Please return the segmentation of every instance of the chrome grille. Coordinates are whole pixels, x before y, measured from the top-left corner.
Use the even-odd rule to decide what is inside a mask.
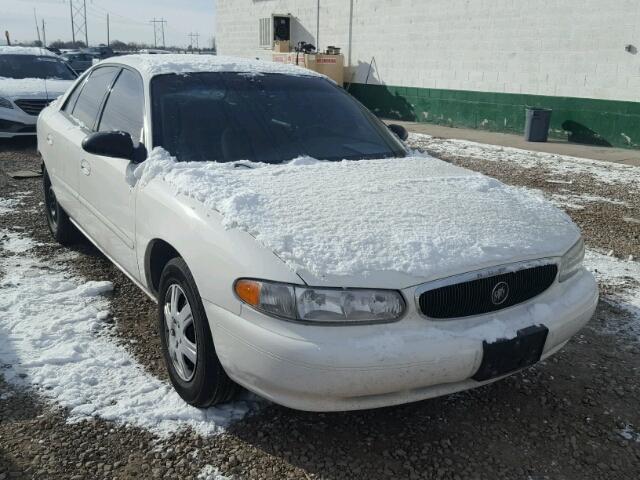
[[[472,280],[426,291],[419,296],[418,301],[420,310],[425,316],[435,319],[445,319],[465,317],[484,314],[504,309],[524,302],[546,291],[554,283],[558,270],[557,264],[549,264]]]

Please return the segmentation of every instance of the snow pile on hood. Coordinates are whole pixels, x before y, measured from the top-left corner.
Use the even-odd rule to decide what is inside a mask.
[[[221,214],[225,227],[243,230],[253,235],[263,245],[273,251],[304,278],[325,279],[330,276],[367,276],[384,271],[426,280],[515,261],[562,255],[579,239],[579,231],[567,215],[537,195],[503,184],[496,180],[430,157],[331,162],[305,160],[279,165],[253,164],[255,168],[238,168],[234,165],[210,162],[178,163],[163,149],[156,149],[136,173],[143,186],[156,177],[160,177],[178,193],[193,198]]]
[[[300,76],[311,76],[322,77],[323,75],[304,68],[292,65],[233,57],[210,55],[195,55],[165,54],[163,55],[131,55],[118,57],[117,61],[132,65],[150,77],[157,75],[174,73],[179,74],[184,74],[200,72],[228,72],[262,74],[282,74]]]
[[[38,96],[50,99],[54,99],[63,94],[73,84],[75,80],[63,80],[32,78],[24,79],[17,79],[0,77],[0,92],[3,97],[18,98]]]
[[[50,261],[44,262],[26,254],[36,243],[14,233],[0,232],[0,280],[0,362],[3,366],[2,373],[8,382],[37,386],[41,394],[68,409],[70,422],[97,416],[121,425],[131,425],[147,429],[159,435],[165,435],[190,426],[200,434],[217,433],[233,421],[241,418],[257,404],[254,400],[239,401],[216,408],[200,410],[187,405],[170,386],[145,372],[126,351],[102,331],[109,305],[104,295],[112,290],[111,282],[85,282],[70,275],[62,265]]]

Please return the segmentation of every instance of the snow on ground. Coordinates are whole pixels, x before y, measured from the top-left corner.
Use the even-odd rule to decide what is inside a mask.
[[[14,194],[14,198],[9,199],[0,197],[0,216],[8,214],[14,212],[15,210],[21,203],[21,199],[31,194],[33,192],[18,192]]]
[[[526,169],[535,168],[542,168],[548,170],[552,176],[566,176],[573,177],[580,174],[588,174],[601,183],[627,185],[637,188],[640,184],[640,168],[633,166],[541,152],[537,152],[507,147],[485,144],[462,140],[437,139],[428,135],[411,133],[409,142],[414,146],[421,148],[427,148],[434,154],[443,154],[463,157],[475,160],[487,161],[508,164],[514,164]]]
[[[4,215],[8,213],[12,212],[19,203],[19,200],[15,199],[8,199],[0,198],[0,215]]]
[[[159,380],[144,371],[126,350],[105,332],[103,323],[109,314],[109,303],[105,296],[113,289],[110,282],[87,282],[72,276],[60,262],[43,262],[29,252],[36,244],[28,238],[12,233],[0,238],[0,309],[0,363],[3,367],[2,373],[7,381],[37,388],[43,396],[68,409],[70,423],[96,416],[121,424],[145,428],[159,435],[165,435],[189,426],[201,434],[217,433],[258,406],[251,398],[208,410],[199,410],[184,403],[170,385]]]
[[[595,276],[601,286],[611,287],[612,291],[607,293],[603,300],[627,312],[629,316],[629,321],[623,324],[611,325],[605,325],[602,330],[606,333],[616,333],[623,332],[633,335],[640,341],[640,263],[636,261],[622,260],[612,256],[596,250],[587,250],[585,265]]]
[[[232,480],[233,477],[227,476],[221,474],[218,468],[211,465],[206,465],[200,472],[197,477],[197,480]]]
[[[225,227],[249,232],[263,245],[273,251],[293,269],[304,277],[326,282],[350,276],[400,275],[410,284],[498,264],[564,254],[578,239],[580,233],[568,216],[537,195],[520,188],[507,186],[494,179],[428,156],[361,161],[323,162],[304,159],[279,165],[253,164],[253,168],[236,168],[235,164],[208,162],[176,162],[163,149],[155,149],[135,173],[143,187],[157,176],[178,194],[187,196],[222,214]]]
[[[549,196],[550,201],[558,206],[568,208],[574,210],[584,210],[589,204],[598,203],[609,203],[614,205],[628,207],[627,203],[623,201],[595,195],[568,193],[560,193],[552,194]]]
[[[630,441],[639,442],[640,444],[640,433],[635,431],[631,425],[626,425],[624,429],[623,429],[619,432],[621,436],[625,439]]]

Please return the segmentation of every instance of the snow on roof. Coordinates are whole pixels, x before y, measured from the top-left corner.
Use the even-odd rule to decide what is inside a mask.
[[[130,66],[138,70],[144,75],[151,77],[162,74],[175,73],[218,72],[231,72],[265,74],[272,73],[299,76],[312,76],[323,77],[318,73],[293,65],[286,65],[279,63],[253,60],[236,57],[209,55],[168,54],[162,55],[138,54],[112,58],[105,61],[120,63]]]
[[[0,55],[23,55],[46,56],[57,56],[53,53],[43,48],[37,47],[8,46],[0,46]]]
[[[579,238],[580,232],[567,215],[539,196],[519,188],[507,186],[496,180],[430,157],[418,157],[372,160],[332,162],[303,159],[280,165],[248,164],[254,168],[238,169],[233,164],[208,162],[176,163],[165,150],[155,149],[136,175],[144,186],[152,177],[160,177],[177,193],[190,197],[221,214],[226,228],[243,230],[251,234],[263,245],[276,253],[292,269],[307,281],[328,283],[363,276],[380,279],[394,277],[410,286],[412,280],[426,281],[496,265],[563,255]]]

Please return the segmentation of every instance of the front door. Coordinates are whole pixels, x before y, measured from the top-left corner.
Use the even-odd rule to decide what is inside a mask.
[[[130,180],[132,171],[135,166],[127,159],[111,158],[90,154],[83,151],[80,160],[79,190],[80,200],[94,220],[87,224],[87,232],[114,261],[135,278],[140,278],[135,251],[135,188]],[[123,69],[110,89],[96,123],[95,131],[121,131],[129,133],[137,145],[141,140],[144,121],[144,102],[142,80],[138,74],[128,69]]]

